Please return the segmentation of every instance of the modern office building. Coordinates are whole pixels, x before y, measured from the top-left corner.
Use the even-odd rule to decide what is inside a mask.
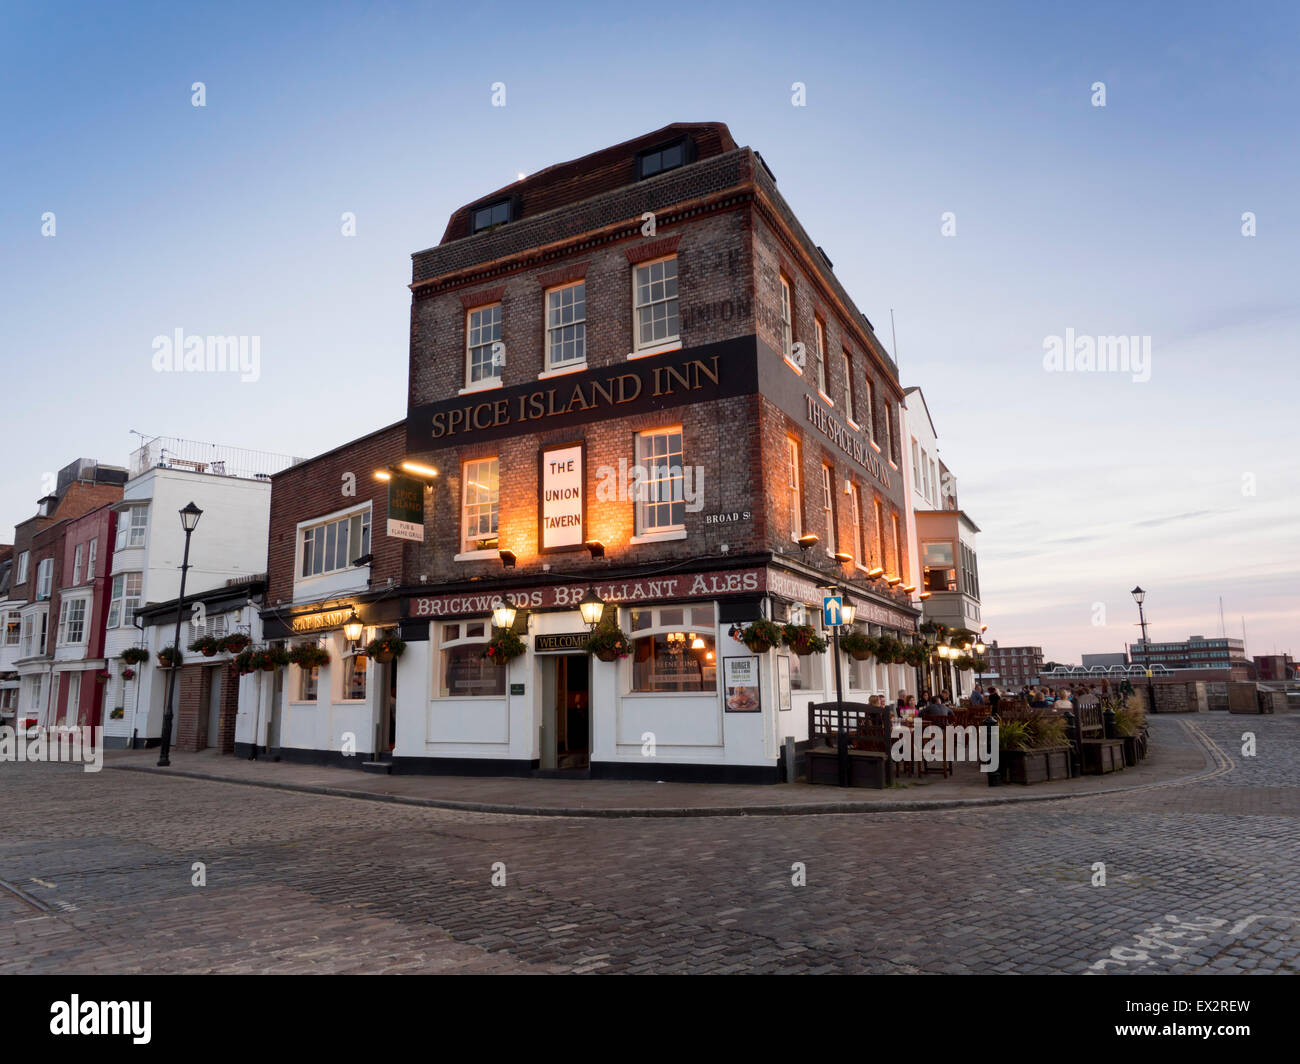
[[[1144,667],[1159,664],[1173,670],[1214,670],[1235,669],[1248,670],[1251,664],[1245,653],[1244,640],[1227,637],[1207,638],[1196,634],[1178,642],[1139,642],[1129,645],[1128,652],[1131,661]],[[1242,679],[1248,678],[1243,670]]]
[[[1081,658],[1082,666],[1087,669],[1098,667],[1108,669],[1113,666],[1126,667],[1129,663],[1127,654],[1122,653],[1105,653],[1083,654]]]

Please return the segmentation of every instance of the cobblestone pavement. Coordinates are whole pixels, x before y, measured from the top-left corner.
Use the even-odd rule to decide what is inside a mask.
[[[1173,752],[1212,742],[1215,763],[1199,780],[1064,801],[967,809],[809,816],[660,819],[567,819],[494,815],[405,806],[131,772],[84,773],[70,766],[0,764],[0,880],[21,892],[0,889],[0,972],[944,972],[1103,973],[1300,971],[1300,716],[1157,718],[1155,741]],[[1243,732],[1256,735],[1257,756],[1242,756]],[[195,862],[205,865],[206,886],[192,886]],[[504,865],[505,887],[491,884],[495,864]],[[1093,885],[1097,863],[1105,863],[1106,885]],[[797,864],[805,868],[806,886],[793,885]]]

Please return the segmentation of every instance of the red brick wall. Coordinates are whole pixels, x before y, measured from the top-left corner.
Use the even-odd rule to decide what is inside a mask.
[[[372,501],[371,550],[375,557],[370,569],[373,585],[380,586],[391,576],[400,581],[403,569],[403,540],[387,537],[387,483],[375,479],[372,473],[404,458],[405,422],[378,431],[273,476],[269,524],[266,601],[269,606],[292,601],[298,523]],[[344,473],[355,474],[356,496],[345,496],[342,492]]]

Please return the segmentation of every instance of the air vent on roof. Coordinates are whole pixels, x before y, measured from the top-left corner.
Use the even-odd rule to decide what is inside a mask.
[[[765,160],[759,152],[755,151],[754,154],[768,175],[775,184],[777,182],[777,178]]]
[[[829,268],[833,269],[833,263],[822,247],[818,244],[817,249]]]

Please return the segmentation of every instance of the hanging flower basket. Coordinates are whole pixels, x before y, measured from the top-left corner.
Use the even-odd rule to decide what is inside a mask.
[[[180,665],[183,660],[183,656],[178,646],[174,646],[164,648],[158,652],[158,668],[167,669]]]
[[[102,669],[96,671],[95,676],[95,681],[98,683],[103,683],[110,679],[111,675],[108,670]]]
[[[364,648],[364,653],[378,663],[387,663],[402,655],[406,647],[405,642],[396,635],[387,635],[373,641]]]
[[[824,652],[828,645],[826,640],[817,634],[816,630],[808,625],[786,624],[782,635],[784,643],[797,655],[804,656]]]
[[[149,652],[145,647],[133,646],[123,650],[120,656],[122,661],[128,665],[132,665],[143,664],[149,660]]]
[[[754,622],[740,632],[740,639],[748,649],[755,653],[764,653],[781,644],[783,636],[783,631],[781,626],[769,620],[760,619]]]
[[[136,675],[136,670],[128,666],[122,669],[121,674],[123,679],[127,681],[132,680]]]
[[[217,653],[219,646],[219,641],[215,638],[211,636],[204,636],[195,640],[189,645],[188,649],[192,651],[200,652],[206,657],[212,657]]]
[[[601,662],[611,662],[629,655],[633,648],[632,639],[615,624],[600,626],[593,632],[586,645],[587,651],[593,653]]]
[[[865,661],[872,657],[876,646],[876,640],[865,633],[856,630],[843,634],[840,638],[840,646],[854,661]]]
[[[219,642],[219,649],[227,653],[239,654],[248,648],[251,644],[251,639],[246,633],[231,633]]]
[[[313,643],[308,643],[295,646],[288,652],[290,661],[301,668],[306,669],[318,668],[328,665],[330,660],[329,652]]]
[[[255,652],[246,648],[237,654],[235,658],[231,660],[231,666],[237,675],[244,675],[253,672],[255,668],[252,662]]]
[[[486,645],[481,657],[493,664],[503,666],[526,652],[526,645],[512,629],[493,628],[494,635]]]

